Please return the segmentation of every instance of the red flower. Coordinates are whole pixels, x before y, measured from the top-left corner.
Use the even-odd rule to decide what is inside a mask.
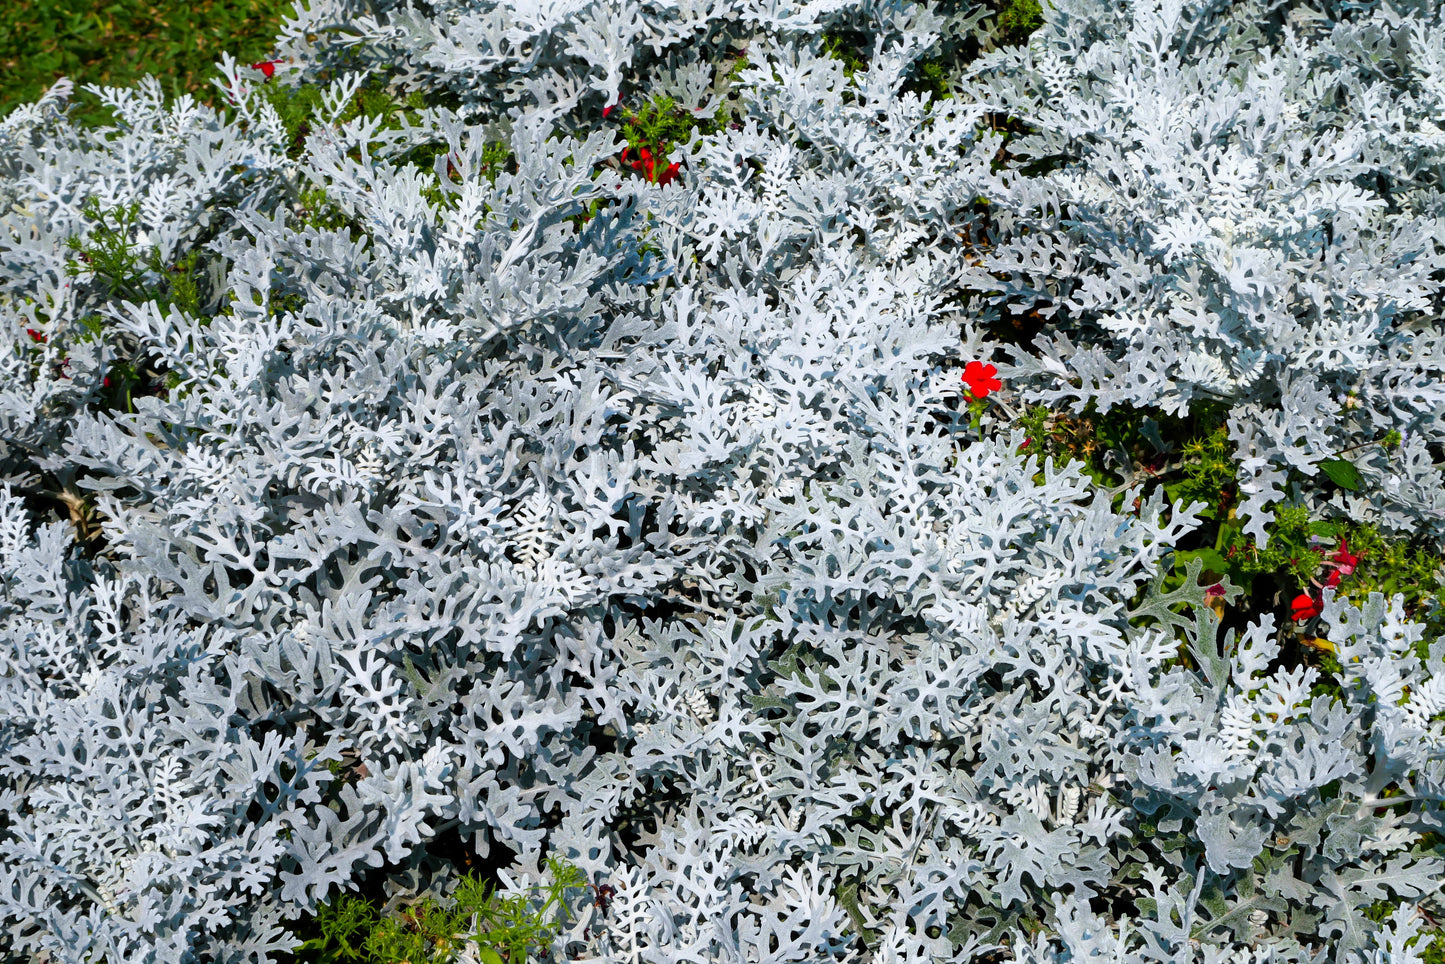
[[[1322,611],[1321,603],[1309,595],[1301,593],[1292,600],[1292,620],[1299,622],[1319,615]]]
[[[680,168],[678,161],[670,164],[667,168],[658,178],[658,183],[664,185],[672,182],[678,175]]]
[[[1206,598],[1224,597],[1225,593],[1225,588],[1219,583],[1209,586],[1206,590]]]
[[[629,161],[630,148],[624,148],[620,158],[621,162],[630,166],[638,172],[645,172],[649,180],[653,180],[655,161],[649,148],[643,146],[639,151],[640,157]]]
[[[281,62],[280,60],[271,60],[269,61],[264,61],[251,64],[252,69],[256,69],[261,71],[266,79],[271,79],[274,75],[275,69],[275,65]]]
[[[617,102],[604,108],[602,114],[604,119],[608,118],[613,111],[621,104],[622,99],[619,95]]]
[[[966,384],[969,391],[976,398],[983,398],[1002,387],[1002,383],[996,378],[997,370],[993,364],[985,364],[978,361],[971,361],[966,366],[962,375],[962,381]]]
[[[109,387],[111,382],[108,376],[103,378],[103,387]]]
[[[1340,549],[1331,557],[1331,561],[1337,566],[1339,574],[1347,576],[1352,574],[1360,561],[1360,556],[1347,552],[1347,541],[1342,539]]]
[[[41,343],[47,343],[47,337],[34,329],[27,328],[26,331],[34,341]]]
[[[1340,569],[1336,569],[1331,571],[1325,582],[1325,586],[1331,588],[1337,587],[1341,581],[1342,575]]]

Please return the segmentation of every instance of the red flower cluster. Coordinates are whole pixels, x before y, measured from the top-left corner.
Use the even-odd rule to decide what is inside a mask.
[[[1330,561],[1334,567],[1326,581],[1325,585],[1332,588],[1338,586],[1342,577],[1351,575],[1359,564],[1359,556],[1348,552],[1347,541],[1342,540],[1340,549],[1330,557]]]
[[[962,379],[971,395],[977,398],[982,399],[992,392],[999,390],[1003,384],[996,378],[997,370],[995,366],[977,361],[971,361],[966,365],[962,375]]]
[[[664,185],[669,183],[677,177],[681,165],[676,162],[672,163],[660,174],[656,174],[656,161],[650,149],[645,146],[639,150],[640,157],[631,161],[627,158],[632,148],[623,148],[621,156],[621,162],[629,165],[639,172],[644,172],[648,180]]]
[[[1347,540],[1342,539],[1340,548],[1330,556],[1328,563],[1332,568],[1324,583],[1325,588],[1337,588],[1343,578],[1353,574],[1360,561],[1360,556],[1349,552]],[[1322,611],[1322,601],[1319,596],[1301,592],[1292,602],[1293,620],[1299,622],[1319,615]]]

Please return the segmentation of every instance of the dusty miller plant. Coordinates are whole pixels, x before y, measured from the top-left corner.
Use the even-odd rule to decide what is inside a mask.
[[[1074,407],[1155,406],[1177,414],[1199,400],[1225,401],[1245,495],[1238,513],[1263,546],[1271,505],[1289,493],[1329,513],[1405,531],[1445,532],[1445,495],[1436,463],[1441,442],[1440,282],[1445,263],[1438,237],[1442,132],[1438,125],[1445,29],[1433,4],[1241,3],[1217,17],[1214,4],[1167,2],[1114,7],[1060,0],[1027,46],[992,52],[970,67],[964,97],[997,105],[1029,131],[1009,145],[1023,169],[1036,171],[986,195],[996,213],[992,243],[975,270],[995,301],[1068,321],[1014,358],[1022,397]],[[1336,488],[1319,467],[1344,453],[1364,479],[1358,488]],[[1396,451],[1371,446],[1394,430],[1405,437]]]
[[[1041,464],[993,414],[976,430],[962,412],[957,367],[1000,351],[985,327],[1031,298],[1057,301],[1057,333],[1013,354],[1006,399],[1183,407],[1202,397],[1228,398],[1256,521],[1294,468],[1304,497],[1393,524],[1436,526],[1433,231],[1424,110],[1439,24],[1368,4],[1285,20],[1256,6],[1058,3],[1032,43],[955,68],[946,100],[907,89],[919,61],[988,26],[981,12],[898,3],[356,7],[319,0],[283,28],[277,84],[330,80],[299,156],[256,71],[222,63],[233,115],[160,99],[157,85],[106,93],[119,122],[93,134],[64,118],[64,89],[4,122],[0,305],[10,337],[0,401],[0,922],[15,953],[66,960],[266,962],[295,944],[280,924],[384,866],[390,902],[454,892],[457,876],[427,845],[454,828],[482,855],[506,847],[521,889],[557,854],[617,893],[574,908],[550,953],[605,961],[1118,960],[1414,961],[1415,911],[1438,892],[1444,652],[1390,600],[1326,601],[1324,616],[1344,670],[1339,699],[1314,693],[1314,671],[1283,659],[1271,615],[1223,633],[1196,577],[1167,592],[1155,573],[1198,516],[1154,491],[1126,515],[1074,465]],[[67,239],[93,236],[86,200],[140,207],[130,243],[208,264],[205,305],[118,297],[93,276],[65,272]],[[730,123],[676,147],[681,178],[664,187],[621,171],[602,109],[640,90]],[[1365,486],[1346,499],[1315,484],[1318,459],[1387,426],[1409,432],[1398,464],[1361,463]],[[342,109],[368,73],[436,101],[396,128]],[[111,364],[145,358],[169,383],[118,408],[103,391]],[[819,36],[842,26],[873,38],[866,67],[849,78]],[[1038,128],[1012,150],[1053,170],[997,160],[1004,139],[984,122],[1002,110]],[[1383,71],[1381,23],[1421,53]],[[303,191],[323,194],[341,227],[300,217]],[[513,163],[493,171],[487,146],[500,137]],[[1333,394],[1349,387],[1365,404],[1336,413]],[[1364,121],[1338,97],[1372,98]]]

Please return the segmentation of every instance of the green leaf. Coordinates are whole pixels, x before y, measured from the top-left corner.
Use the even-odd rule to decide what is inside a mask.
[[[1202,548],[1197,550],[1185,550],[1178,552],[1178,562],[1186,563],[1192,559],[1200,559],[1209,571],[1221,574],[1231,573],[1232,566],[1223,554],[1213,548]]]
[[[1335,484],[1351,491],[1358,490],[1362,482],[1362,478],[1358,470],[1353,463],[1343,459],[1331,459],[1318,463],[1320,467]]]
[[[490,948],[481,948],[477,955],[478,960],[483,964],[504,964],[503,960],[499,954],[494,950]]]

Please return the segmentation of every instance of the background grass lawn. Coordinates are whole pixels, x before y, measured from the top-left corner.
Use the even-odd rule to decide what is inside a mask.
[[[9,114],[17,105],[38,99],[59,77],[68,76],[75,82],[72,116],[83,124],[107,124],[110,115],[95,96],[80,89],[87,83],[127,86],[152,73],[171,97],[187,93],[215,107],[220,93],[210,81],[217,75],[215,64],[223,51],[229,51],[243,64],[265,59],[292,0],[128,0],[23,0],[17,5],[0,5],[0,117]]]

